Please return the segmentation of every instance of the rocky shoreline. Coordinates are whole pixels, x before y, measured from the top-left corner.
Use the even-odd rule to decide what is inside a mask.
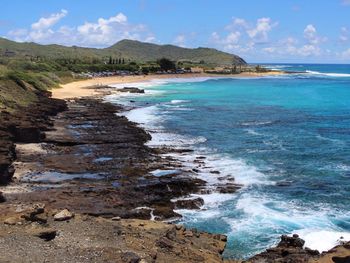
[[[19,110],[14,113],[4,112],[0,113],[0,183],[0,208],[2,212],[0,216],[0,246],[3,252],[0,256],[0,262],[222,262],[222,255],[227,241],[225,236],[218,234],[210,234],[188,229],[178,225],[162,223],[161,220],[173,220],[181,216],[173,210],[177,208],[199,209],[203,202],[202,198],[190,199],[182,198],[191,194],[206,191],[205,182],[195,177],[196,172],[185,169],[179,161],[163,154],[175,151],[190,151],[190,149],[158,149],[148,148],[145,144],[151,137],[147,132],[125,118],[115,113],[124,111],[122,107],[103,102],[101,97],[76,99],[64,101],[50,98],[49,93],[43,93],[36,104]],[[298,237],[284,238],[278,246],[252,258],[246,262],[306,262],[320,259],[318,253],[303,248]],[[219,191],[229,193],[238,189],[229,185],[225,187],[221,185]],[[175,169],[177,173],[166,173],[158,176],[151,171],[167,171]],[[345,244],[341,249],[347,251],[349,246]],[[347,261],[331,261],[318,262],[345,262]]]

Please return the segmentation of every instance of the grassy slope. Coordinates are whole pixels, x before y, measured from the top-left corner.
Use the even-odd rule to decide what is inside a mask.
[[[100,49],[76,47],[68,47],[57,45],[41,45],[33,43],[19,43],[5,39],[0,38],[0,52],[4,53],[6,50],[15,52],[16,56],[37,56],[49,58],[101,58],[106,58],[110,56],[117,57],[123,57],[134,61],[141,62],[153,61],[163,57],[166,57],[173,60],[190,60],[198,62],[202,60],[206,63],[221,65],[231,65],[233,62],[246,64],[244,60],[237,56],[213,49],[205,48],[188,49],[171,45],[159,45],[129,40],[123,40],[108,48]]]
[[[245,64],[244,60],[237,56],[213,49],[207,48],[198,48],[194,49],[184,48],[172,45],[158,45],[149,43],[145,43],[137,41],[127,40],[122,40],[116,44],[111,47],[104,49],[113,52],[118,52],[121,54],[125,54],[125,56],[134,60],[149,61],[153,61],[158,59],[164,57],[174,60],[189,60],[198,62],[202,60],[210,64],[222,64],[231,65],[233,62]]]

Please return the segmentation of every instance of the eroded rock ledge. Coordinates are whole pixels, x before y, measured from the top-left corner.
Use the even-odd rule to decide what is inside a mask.
[[[222,262],[221,254],[225,248],[226,236],[205,233],[175,225],[154,221],[179,217],[172,209],[177,208],[197,209],[204,203],[201,198],[194,199],[172,200],[196,192],[206,191],[204,182],[192,175],[197,171],[188,171],[176,160],[158,155],[173,149],[151,149],[144,145],[150,138],[149,134],[125,118],[114,114],[124,109],[93,98],[78,99],[65,102],[51,99],[47,96],[42,96],[36,105],[13,114],[2,112],[0,116],[0,181],[4,184],[11,183],[6,187],[0,187],[0,246],[2,250],[0,262],[63,262]],[[277,246],[251,258],[245,262],[349,262],[350,248],[349,243],[341,245],[326,253],[320,255],[315,251],[303,247],[303,242],[298,236],[290,237],[283,236],[281,241]],[[178,172],[157,176],[153,175],[150,171],[174,169]],[[220,191],[232,193],[238,189],[235,185],[234,189],[223,187]],[[232,260],[225,260],[225,262],[243,262]]]

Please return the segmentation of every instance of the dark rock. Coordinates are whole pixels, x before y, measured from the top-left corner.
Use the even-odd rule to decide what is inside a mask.
[[[168,239],[164,237],[162,237],[156,241],[156,245],[161,248],[166,249],[172,249],[174,247],[171,241]]]
[[[45,210],[45,205],[43,204],[34,204],[33,207],[28,210],[23,214],[22,213],[21,217],[28,221],[34,222],[45,223],[47,222],[47,216],[48,215],[44,214]]]
[[[117,90],[120,92],[138,93],[144,93],[146,92],[142,89],[141,89],[134,87],[125,87],[122,89]]]
[[[181,199],[176,201],[175,204],[175,208],[178,209],[200,209],[200,207],[204,205],[204,201],[202,198],[198,197],[197,198],[191,199]]]
[[[124,252],[121,257],[121,260],[122,258],[123,262],[128,263],[139,263],[141,260],[140,255],[139,257],[136,253],[132,252]]]
[[[312,250],[308,248],[303,248],[305,241],[300,238],[296,234],[291,237],[285,235],[281,236],[281,240],[277,246],[272,248],[267,249],[266,251],[254,256],[246,261],[251,263],[270,262],[279,262],[294,263],[301,262],[299,263],[307,262],[311,259],[317,257],[320,253],[316,250]]]
[[[333,256],[335,257],[332,257],[332,261],[335,263],[349,263],[350,261],[350,256],[341,257],[337,256]]]
[[[295,234],[291,237],[287,236],[288,235],[283,235],[281,236],[281,240],[277,246],[278,247],[287,247],[302,248],[304,246],[305,242],[303,239],[299,238],[299,236]]]
[[[0,192],[0,203],[6,202],[6,199],[2,192]]]
[[[48,229],[42,228],[44,229],[40,229],[34,232],[34,235],[46,241],[50,241],[54,239],[56,237],[57,231],[53,229]]]

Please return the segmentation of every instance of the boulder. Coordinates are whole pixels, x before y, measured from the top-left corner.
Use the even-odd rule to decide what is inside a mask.
[[[63,210],[58,213],[54,215],[54,220],[57,221],[64,221],[69,220],[74,217],[74,214],[69,211],[68,209],[65,209]]]
[[[15,225],[20,222],[20,219],[16,217],[10,217],[4,220],[4,224],[9,225]]]
[[[122,89],[117,90],[120,92],[138,93],[144,93],[146,92],[142,89],[141,89],[134,87],[125,87]]]

